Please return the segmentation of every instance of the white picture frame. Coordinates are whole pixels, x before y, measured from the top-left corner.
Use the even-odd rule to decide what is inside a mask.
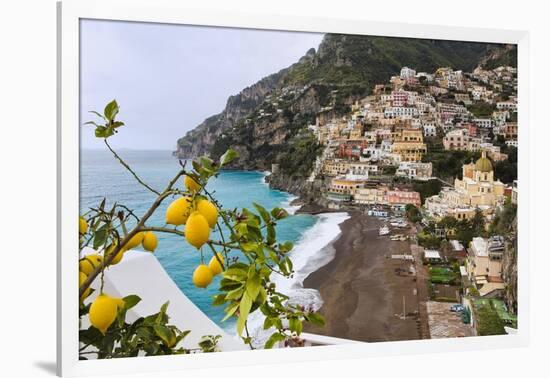
[[[68,376],[184,370],[212,366],[237,366],[278,362],[288,363],[301,361],[389,356],[403,354],[432,353],[527,346],[529,339],[529,200],[528,196],[529,176],[529,34],[524,31],[481,29],[427,25],[402,24],[300,16],[287,16],[278,14],[235,12],[215,12],[189,8],[177,0],[151,0],[67,1],[58,4],[58,147],[57,162],[58,166],[57,263],[58,310],[57,323],[57,371],[59,375]],[[78,361],[78,335],[77,256],[73,251],[78,248],[75,219],[79,216],[79,126],[82,122],[79,117],[79,23],[81,19],[95,19],[280,30],[372,35],[518,44],[518,122],[521,126],[518,139],[520,145],[519,154],[518,180],[520,184],[518,215],[519,242],[518,263],[518,331],[515,335],[375,343],[357,343],[346,345],[255,351],[253,360],[249,351],[206,354]]]

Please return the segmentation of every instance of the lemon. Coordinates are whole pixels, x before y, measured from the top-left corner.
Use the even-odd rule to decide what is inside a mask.
[[[88,229],[88,225],[86,221],[83,217],[80,217],[79,220],[79,234],[82,235],[86,233]]]
[[[193,192],[197,192],[201,187],[200,185],[193,177],[189,176],[186,175],[184,179],[184,184],[189,191],[195,193]]]
[[[111,261],[110,265],[115,265],[119,263],[121,261],[126,250],[125,248],[121,248],[114,258]],[[106,251],[106,256],[111,255],[114,251],[116,248],[118,243],[116,241],[108,247]]]
[[[208,241],[210,233],[210,228],[208,222],[204,216],[198,211],[194,211],[189,217],[186,223],[185,230],[185,237],[187,241],[198,249],[205,243]]]
[[[83,272],[79,272],[79,288],[85,282],[88,276],[84,273]],[[84,292],[81,297],[81,301],[82,301],[90,295],[91,289],[89,286]]]
[[[149,231],[145,233],[143,238],[142,245],[145,250],[153,252],[157,248],[158,242],[156,235],[151,231]]]
[[[210,261],[208,265],[208,266],[211,271],[213,275],[217,275],[223,271],[223,266],[220,264],[224,264],[224,259],[222,255],[218,253],[216,259],[216,256],[213,256]]]
[[[139,232],[135,234],[124,246],[125,249],[128,250],[132,249],[136,247],[142,243],[144,236],[144,232]]]
[[[87,275],[90,275],[93,270],[102,263],[103,259],[103,257],[99,255],[95,254],[92,254],[85,257],[79,261],[79,270]]]
[[[107,330],[116,318],[118,309],[124,307],[124,302],[119,298],[114,298],[104,294],[100,294],[93,302],[90,307],[89,316],[90,323],[101,332],[105,334]]]
[[[195,270],[192,277],[194,285],[197,287],[202,288],[206,288],[211,282],[213,278],[213,275],[209,267],[204,264],[200,264]]]
[[[184,196],[172,202],[168,207],[166,211],[166,224],[179,225],[185,224],[188,218],[191,208],[192,201],[191,197]]]
[[[205,199],[202,199],[197,202],[197,209],[206,219],[207,220],[210,227],[213,228],[216,224],[218,216],[218,211],[215,205],[211,202]]]

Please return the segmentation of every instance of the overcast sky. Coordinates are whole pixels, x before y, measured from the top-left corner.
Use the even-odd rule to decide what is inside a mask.
[[[81,117],[82,123],[95,118],[88,110],[97,110],[101,112],[108,101],[116,98],[121,108],[119,119],[127,123],[123,130],[112,138],[112,144],[119,148],[142,149],[174,149],[178,138],[210,116],[223,110],[228,97],[266,76],[294,63],[312,47],[317,48],[322,38],[322,34],[187,26],[161,24],[82,20],[81,25]],[[81,126],[81,147],[86,148],[103,148],[102,144],[93,135],[93,126]]]

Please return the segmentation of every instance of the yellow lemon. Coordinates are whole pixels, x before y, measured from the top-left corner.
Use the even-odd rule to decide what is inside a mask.
[[[122,259],[126,250],[123,246],[116,255],[111,261],[111,265],[115,265],[119,263]],[[108,247],[106,251],[106,256],[111,255],[114,251],[117,246],[118,243],[116,241]]]
[[[194,285],[200,288],[206,288],[211,282],[213,278],[213,275],[209,267],[204,264],[200,264],[195,270],[192,277]]]
[[[122,259],[125,251],[123,250],[125,249],[121,249],[112,260],[110,265],[115,265],[119,263]]]
[[[210,227],[213,228],[216,224],[218,216],[218,211],[215,205],[211,202],[207,200],[203,199],[202,199],[197,202],[197,209],[206,219],[207,220]]]
[[[86,221],[83,217],[80,217],[79,220],[79,234],[82,235],[86,233],[88,229],[88,225]]]
[[[91,275],[89,274],[98,266],[102,264],[103,258],[102,256],[95,254],[90,254],[92,255],[88,255],[79,261],[79,270],[87,275]]]
[[[90,323],[101,332],[105,334],[107,330],[116,318],[118,309],[123,307],[123,301],[119,298],[114,298],[104,294],[100,294],[93,302],[90,307],[89,316]]]
[[[124,246],[125,249],[128,250],[132,249],[136,247],[142,243],[144,236],[144,232],[139,232],[135,234]]]
[[[213,256],[210,261],[208,265],[208,266],[214,276],[222,272],[223,270],[224,259],[222,255],[218,253],[216,259],[216,256]]]
[[[201,187],[199,183],[193,178],[191,176],[187,176],[187,174],[184,179],[184,184],[189,191],[195,193],[193,192],[197,192]]]
[[[194,211],[189,217],[186,223],[185,232],[185,236],[187,241],[198,249],[205,243],[208,241],[210,233],[210,228],[208,222],[204,216],[198,211]]]
[[[149,232],[146,232],[143,238],[142,245],[145,250],[153,252],[157,248],[158,242],[156,235],[151,231],[147,231]]]
[[[184,196],[172,202],[168,207],[166,211],[166,224],[179,225],[185,224],[188,218],[191,208],[192,201],[191,197]]]
[[[87,276],[85,273],[81,272],[79,272],[79,289],[86,280],[87,278]],[[89,286],[84,292],[81,297],[81,301],[82,301],[90,295],[91,289]]]

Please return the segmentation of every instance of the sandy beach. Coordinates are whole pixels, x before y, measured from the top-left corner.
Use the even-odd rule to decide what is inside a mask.
[[[340,237],[331,244],[335,250],[335,257],[331,262],[308,276],[304,282],[304,287],[318,289],[324,302],[320,312],[325,316],[326,327],[307,326],[305,331],[335,337],[371,342],[406,340],[411,340],[429,337],[425,334],[422,322],[428,322],[418,313],[424,313],[419,306],[419,296],[425,296],[425,290],[417,290],[417,281],[409,272],[410,262],[390,259],[391,254],[410,254],[410,241],[390,241],[388,236],[379,236],[378,231],[383,222],[376,218],[353,211],[349,213],[351,217],[340,225],[342,232]],[[425,302],[426,298],[420,298],[420,302]]]

